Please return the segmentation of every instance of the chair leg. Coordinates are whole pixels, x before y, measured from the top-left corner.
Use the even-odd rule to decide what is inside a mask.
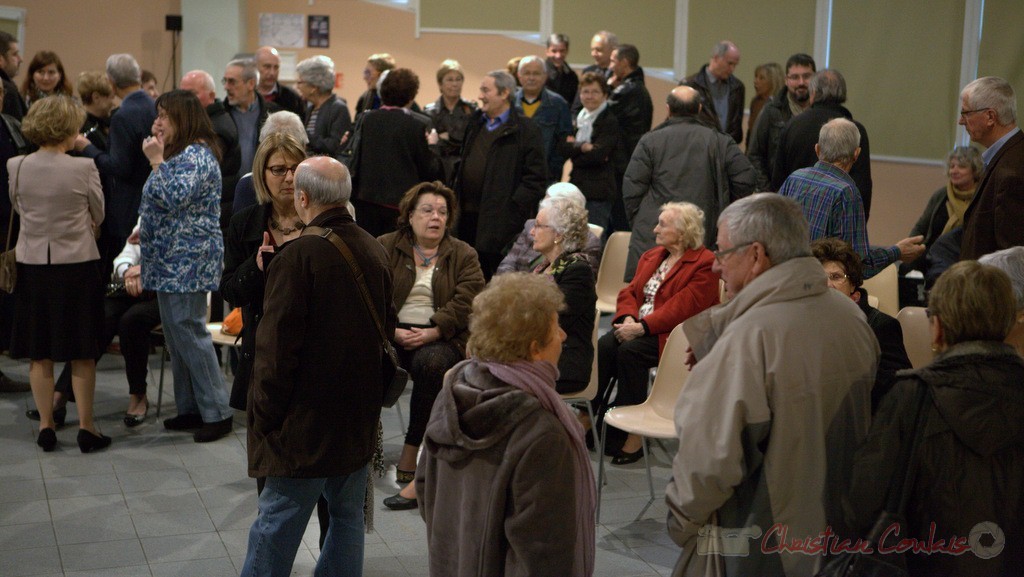
[[[655,500],[655,496],[654,492],[653,483],[652,471],[651,471],[649,451],[650,445],[646,437],[642,437],[642,441],[644,453],[644,458],[646,469],[649,486],[650,498],[649,500],[637,515],[636,520],[639,520],[646,512]]]
[[[602,421],[601,432],[598,441],[598,458],[599,464],[598,469],[597,492],[597,499],[595,517],[595,522],[599,524],[601,507],[601,498],[603,490],[604,478],[604,451],[605,447],[604,442],[606,438],[606,422]]]
[[[594,435],[597,435],[597,428],[596,424],[597,422],[594,417],[594,414],[592,409],[591,402],[585,401],[586,408],[587,410],[591,425],[591,429]],[[601,444],[601,439],[595,439],[597,442],[597,444]],[[601,437],[603,440],[603,433]]]
[[[159,419],[162,405],[162,395],[164,386],[165,364],[168,359],[168,352],[166,342],[162,348],[161,356],[160,375],[158,389],[158,395],[156,411],[156,418]]]
[[[402,429],[403,434],[407,432],[406,426],[404,420],[402,411],[400,401],[394,404],[394,409],[396,410],[400,425],[401,431]]]

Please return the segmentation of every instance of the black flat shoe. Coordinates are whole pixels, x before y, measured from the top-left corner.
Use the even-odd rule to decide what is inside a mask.
[[[640,449],[634,452],[628,453],[620,451],[619,454],[612,459],[611,464],[616,465],[626,465],[634,463],[641,459],[645,455],[642,446]]]
[[[405,484],[409,483],[413,481],[415,477],[415,470],[411,471],[402,470],[396,467],[396,481],[399,483]]]
[[[410,510],[418,507],[418,503],[417,499],[409,499],[404,497],[399,494],[384,499],[383,504],[391,510]]]
[[[51,452],[55,449],[57,442],[54,428],[46,428],[41,430],[40,431],[37,440],[37,445],[41,447],[46,452]]]
[[[53,418],[56,426],[61,427],[65,424],[67,413],[67,408],[65,406],[53,411]],[[30,420],[39,421],[41,418],[38,410],[33,409],[31,410],[26,410],[25,414]]]
[[[135,427],[145,422],[148,415],[149,408],[149,404],[147,399],[145,411],[142,415],[135,415],[126,413],[123,419],[124,424],[128,427],[131,428]]]
[[[199,443],[211,442],[219,439],[231,433],[233,421],[233,416],[221,421],[210,423],[204,423],[200,429],[194,435],[194,442]]]
[[[183,431],[203,428],[204,423],[201,416],[197,414],[181,414],[163,421],[164,428],[173,431]]]
[[[77,442],[82,453],[89,453],[103,449],[111,445],[112,439],[102,434],[96,435],[84,429],[79,429],[77,437]]]

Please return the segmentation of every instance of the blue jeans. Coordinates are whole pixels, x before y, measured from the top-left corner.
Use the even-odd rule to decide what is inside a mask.
[[[228,404],[228,395],[213,345],[211,336],[206,327],[207,310],[206,293],[174,293],[158,292],[157,296],[164,335],[170,352],[176,404],[179,415],[188,414],[199,414],[207,424],[222,421],[233,417],[233,411]]]
[[[313,577],[361,577],[364,551],[364,515],[363,510],[369,464],[348,475],[338,477],[305,479],[278,477],[267,477],[265,486],[258,500],[259,513],[250,530],[247,553],[240,577],[286,577],[290,575],[295,556],[313,510],[321,494],[327,499],[330,516],[330,523]]]

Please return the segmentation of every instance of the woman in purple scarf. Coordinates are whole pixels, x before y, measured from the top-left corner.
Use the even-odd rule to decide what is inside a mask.
[[[496,278],[475,298],[470,322],[469,359],[450,369],[433,408],[416,477],[420,511],[427,524],[430,575],[558,575],[585,577],[593,574],[595,542],[595,484],[581,425],[556,392],[557,365],[565,335],[558,325],[558,313],[564,306],[564,297],[555,285],[540,276],[513,272]]]

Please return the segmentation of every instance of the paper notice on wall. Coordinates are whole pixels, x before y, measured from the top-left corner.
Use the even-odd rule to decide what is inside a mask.
[[[273,46],[279,48],[305,48],[305,16],[301,14],[269,13],[259,13],[259,45],[264,46]]]

